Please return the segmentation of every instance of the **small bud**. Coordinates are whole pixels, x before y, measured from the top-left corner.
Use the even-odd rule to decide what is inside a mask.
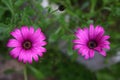
[[[58,10],[63,11],[64,11],[65,7],[66,6],[60,5],[59,4]]]

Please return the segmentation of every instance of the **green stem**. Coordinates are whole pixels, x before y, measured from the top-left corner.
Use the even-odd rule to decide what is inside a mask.
[[[59,10],[57,9],[54,10],[49,13],[51,14],[55,12]]]
[[[27,77],[27,68],[25,64],[24,69],[24,80],[28,80]]]
[[[96,4],[97,0],[91,0],[91,6],[90,13],[94,13],[94,11]]]

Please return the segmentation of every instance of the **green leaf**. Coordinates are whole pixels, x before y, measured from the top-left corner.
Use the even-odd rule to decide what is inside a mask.
[[[0,19],[4,13],[7,9],[4,7],[0,6]]]
[[[43,79],[44,77],[43,73],[38,70],[34,67],[30,65],[28,66],[29,68],[38,79]]]
[[[14,14],[13,7],[12,0],[2,0],[2,1],[8,8],[11,12],[13,14]]]

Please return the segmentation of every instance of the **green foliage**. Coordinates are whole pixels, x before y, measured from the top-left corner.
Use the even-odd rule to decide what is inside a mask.
[[[54,3],[59,5],[61,4],[65,6],[66,7],[64,11],[58,14],[56,14],[60,11],[53,11],[50,5],[46,8],[44,8],[40,5],[42,1],[43,0],[0,0],[0,51],[0,55],[6,58],[10,58],[8,53],[9,51],[6,47],[7,40],[11,37],[9,33],[15,28],[17,27],[18,28],[22,26],[23,25],[33,26],[36,28],[40,27],[45,34],[46,34],[47,38],[48,45],[46,46],[47,50],[47,53],[45,53],[45,57],[39,59],[41,62],[31,64],[33,65],[28,65],[29,74],[33,74],[38,80],[43,79],[51,78],[59,80],[96,80],[95,77],[99,80],[119,80],[120,78],[118,74],[119,74],[119,64],[117,64],[113,67],[114,66],[111,67],[114,74],[110,74],[113,72],[109,72],[109,70],[104,69],[106,70],[97,71],[96,73],[92,73],[91,71],[87,69],[81,64],[76,63],[77,54],[76,52],[72,50],[72,41],[74,38],[73,33],[74,35],[74,32],[77,27],[81,27],[82,28],[86,26],[89,26],[90,22],[96,25],[101,25],[105,28],[106,32],[107,35],[108,33],[111,37],[110,41],[111,43],[111,50],[106,53],[109,55],[108,58],[116,53],[120,48],[120,43],[119,45],[120,37],[120,23],[119,25],[120,19],[120,1],[118,0],[50,0],[49,4]],[[65,43],[65,50],[67,50],[63,53],[63,49],[59,47],[64,41]],[[68,20],[65,20],[67,16]],[[69,57],[66,56],[71,56]]]

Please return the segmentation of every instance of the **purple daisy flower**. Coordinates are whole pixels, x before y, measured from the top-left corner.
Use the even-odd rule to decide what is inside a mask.
[[[75,33],[75,35],[77,39],[73,40],[74,45],[73,48],[75,50],[77,49],[78,50],[78,54],[82,54],[80,55],[84,56],[85,59],[93,58],[95,53],[95,51],[99,52],[101,55],[106,56],[106,52],[105,49],[108,49],[109,51],[110,47],[110,42],[107,40],[111,37],[107,35],[104,35],[104,31],[103,27],[102,27],[98,25],[97,24],[96,28],[94,28],[94,24],[93,26],[91,23],[90,28],[87,28],[81,29],[79,27]]]
[[[32,63],[32,59],[34,59],[36,61],[40,60],[39,59],[38,55],[39,56],[42,57],[44,52],[46,52],[46,49],[42,46],[44,46],[48,43],[44,41],[46,38],[44,34],[43,33],[39,27],[35,32],[33,27],[28,28],[27,26],[22,26],[21,29],[16,28],[15,30],[11,32],[11,35],[15,38],[9,39],[9,40],[7,44],[7,47],[14,48],[10,51],[10,55],[14,58],[18,58],[18,61],[22,62],[23,61],[24,63],[28,63],[27,62],[31,64]]]

